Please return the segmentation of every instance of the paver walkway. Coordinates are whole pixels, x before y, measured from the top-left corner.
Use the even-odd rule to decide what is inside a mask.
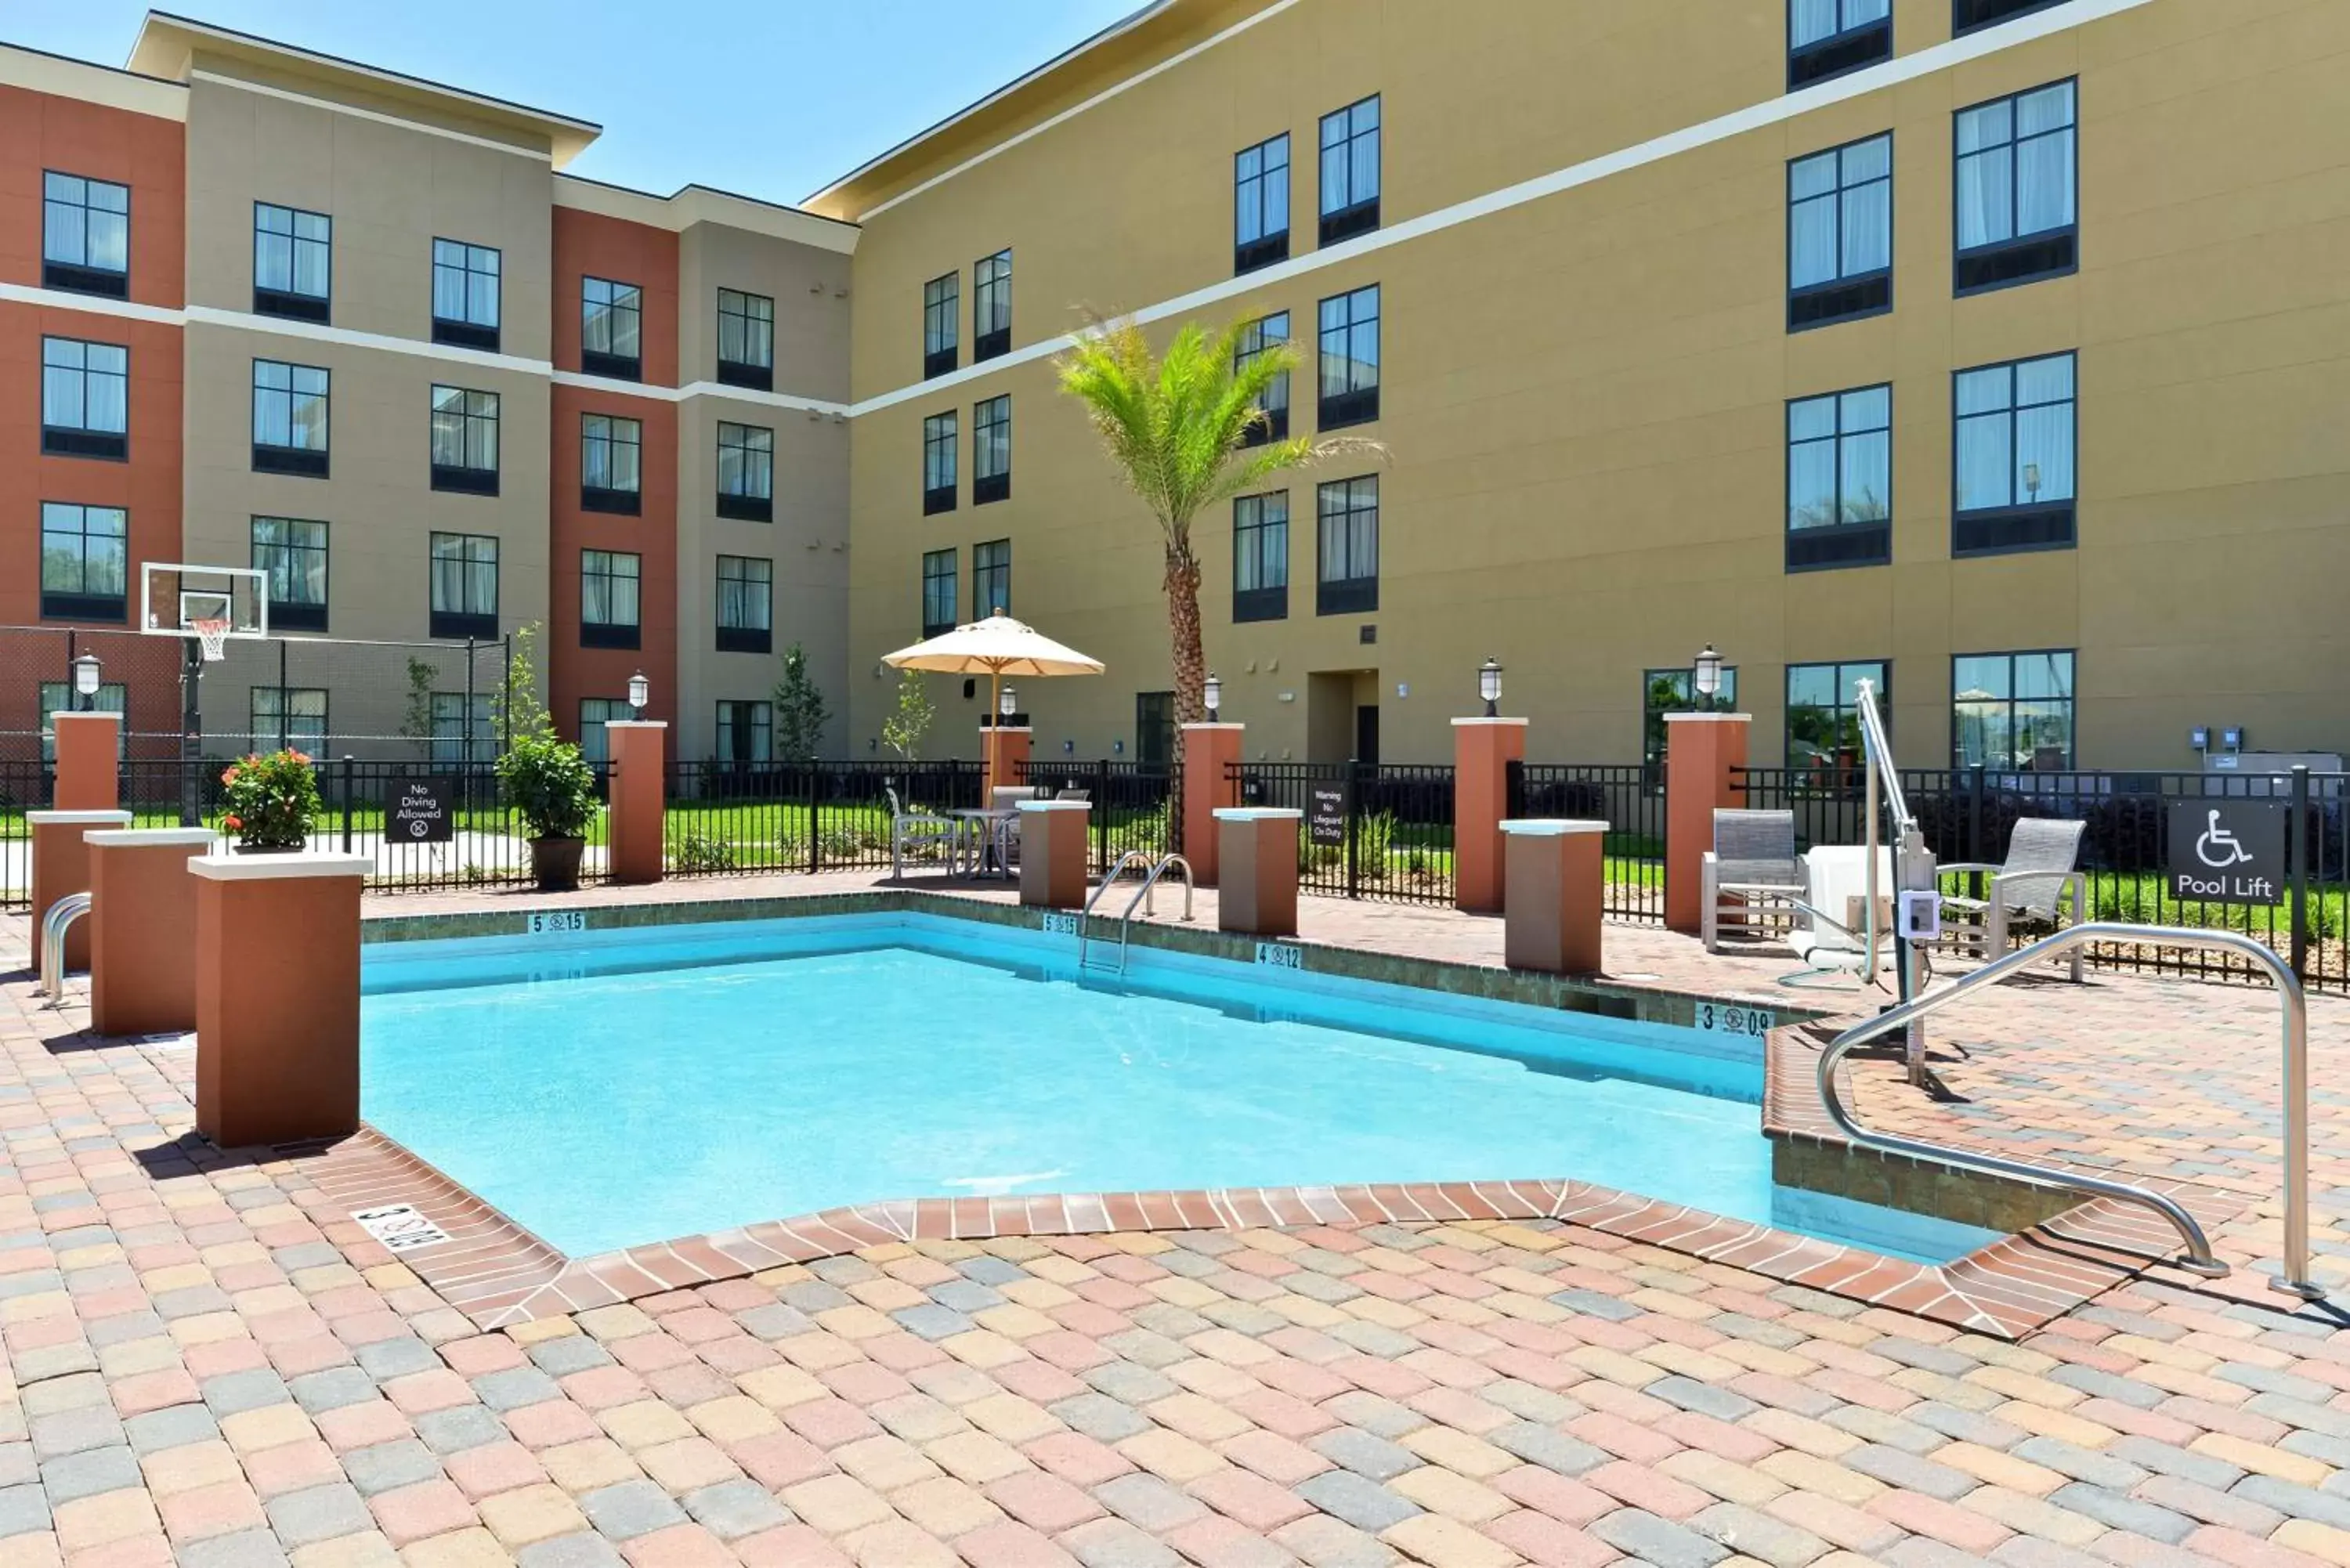
[[[72,1033],[76,1014],[35,1013],[23,975],[0,980],[0,1564],[533,1564],[1180,1565],[1817,1563],[2350,1563],[2350,1335],[2332,1322],[2147,1281],[2115,1291],[2016,1345],[1988,1339],[1569,1226],[1491,1223],[902,1244],[484,1335],[354,1228],[293,1161],[253,1161],[196,1141],[186,1098],[138,1047]],[[1939,1068],[1951,1098],[1934,1102],[1864,1068],[1868,1113],[1991,1142],[2054,1137],[2068,1155],[2272,1193],[2274,1041],[2257,993],[2116,981],[1988,1004]],[[1482,962],[1499,954],[1494,922],[1315,903],[1307,935]],[[1713,990],[1763,989],[1786,961],[1709,961],[1664,933],[1609,928],[1613,963]],[[2319,1075],[2320,1241],[2346,1199],[2341,1075]],[[2319,1062],[2350,1039],[2350,1007],[2318,1002]],[[2228,1244],[2261,1256],[2274,1205]],[[2183,1004],[2201,1034],[2163,1022]]]

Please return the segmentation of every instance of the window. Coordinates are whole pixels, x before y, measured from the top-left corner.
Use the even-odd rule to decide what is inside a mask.
[[[974,405],[974,466],[973,505],[1006,500],[1011,493],[1011,399],[1007,393]]]
[[[723,517],[746,521],[771,522],[773,515],[773,430],[720,421],[717,425],[717,514]]]
[[[42,452],[48,454],[117,459],[127,458],[127,347],[57,337],[43,337]]]
[[[718,380],[724,384],[764,390],[773,390],[774,304],[772,298],[724,288],[718,290]]]
[[[974,364],[1004,354],[1010,348],[1012,312],[1012,252],[1008,248],[974,263]]]
[[[585,374],[633,381],[641,379],[641,291],[638,286],[590,276],[582,276],[581,369]]]
[[[1234,272],[1236,275],[1287,259],[1289,253],[1289,137],[1285,132],[1236,153],[1234,169],[1235,189]]]
[[[1280,619],[1286,618],[1289,540],[1286,491],[1234,498],[1233,621],[1238,622]]]
[[[1881,386],[1788,401],[1787,408],[1787,474],[1788,494],[1786,564],[1788,570],[1884,564],[1889,561],[1890,514],[1890,386]]]
[[[773,719],[771,702],[764,701],[740,701],[720,700],[716,702],[715,758],[723,763],[764,763],[772,760]]]
[[[43,618],[120,621],[126,618],[127,564],[127,514],[122,508],[46,502],[42,505],[40,575],[41,586],[40,612]]]
[[[330,319],[331,268],[331,219],[324,214],[257,202],[255,206],[254,312],[322,323]]]
[[[1954,291],[1964,296],[2077,271],[2075,83],[2064,81],[1961,109],[1956,114],[1954,192],[1956,246]]]
[[[249,689],[249,742],[255,748],[296,749],[316,756],[321,753],[328,733],[327,690],[256,685]]]
[[[499,493],[498,443],[499,394],[438,385],[432,389],[431,442],[431,487],[435,490],[494,496]]]
[[[1961,656],[1953,659],[1952,744],[1955,766],[1981,766],[2001,771],[2065,771],[2074,766],[2074,653],[2071,650],[2043,651]]]
[[[1322,615],[1367,612],[1378,608],[1378,478],[1375,475],[1322,483],[1317,487],[1318,544],[1316,613]]]
[[[1891,0],[1788,0],[1789,45],[1787,83],[1790,90],[1892,57]]]
[[[2074,355],[2071,353],[1960,371],[1954,375],[1954,556],[2028,549],[2070,547],[2074,541],[2075,449]]]
[[[68,681],[44,682],[38,684],[37,711],[41,727],[40,759],[44,764],[55,764],[55,734],[47,716],[60,711],[83,711],[83,700]],[[128,722],[128,684],[122,681],[103,681],[89,701],[89,711],[126,715],[124,723],[119,726],[118,756],[127,761],[130,749],[130,727]]]
[[[1734,711],[1737,704],[1737,668],[1725,665],[1721,670],[1720,689],[1711,702],[1696,693],[1693,670],[1688,667],[1647,670],[1644,673],[1643,758],[1648,787],[1662,787],[1661,767],[1667,757],[1669,727],[1664,720],[1668,713],[1709,711]]]
[[[2060,3],[2060,0],[1953,0],[1953,35],[1962,34]]]
[[[769,559],[721,555],[717,558],[717,600],[716,647],[719,651],[765,653],[772,651],[772,563]]]
[[[954,548],[924,552],[921,561],[921,611],[922,637],[926,639],[954,629],[959,618],[958,553]]]
[[[255,515],[250,522],[251,566],[266,573],[270,629],[323,632],[328,629],[328,524],[320,521]]]
[[[1325,246],[1377,228],[1379,223],[1380,168],[1379,98],[1377,94],[1320,119],[1320,243]]]
[[[1379,287],[1372,286],[1319,302],[1320,364],[1319,426],[1324,431],[1378,420],[1379,412]]]
[[[254,471],[327,478],[329,466],[328,453],[330,372],[327,369],[257,359],[253,362],[253,426],[251,464]],[[436,389],[433,419],[435,464],[437,472],[441,432],[440,393],[447,389]],[[492,397],[490,447],[494,468],[494,400]]]
[[[431,720],[430,759],[434,764],[450,765],[470,763],[484,766],[494,762],[498,749],[493,728],[493,708],[491,693],[477,692],[468,693],[435,691],[431,695]]]
[[[592,766],[600,769],[608,765],[610,760],[608,737],[606,726],[609,722],[631,720],[634,712],[624,699],[602,698],[584,698],[579,701],[578,742],[583,759]]]
[[[1878,314],[1891,309],[1891,137],[1888,132],[1789,162],[1788,329],[1794,331]]]
[[[1243,446],[1252,446],[1286,438],[1289,432],[1289,373],[1285,370],[1279,372],[1267,388],[1260,404],[1265,418],[1250,429],[1243,439]],[[1268,350],[1289,342],[1289,314],[1284,310],[1257,319],[1244,327],[1235,356],[1235,370]]]
[[[1139,767],[1167,768],[1172,756],[1175,735],[1174,692],[1163,691],[1137,692],[1135,706],[1136,730],[1136,762]]]
[[[1880,715],[1889,717],[1889,665],[1880,661],[1789,665],[1786,670],[1785,766],[1811,785],[1844,790],[1860,787],[1866,760],[1858,714],[1858,682],[1869,680],[1877,696]]]
[[[925,379],[950,372],[957,368],[959,339],[959,274],[951,273],[926,282],[923,291],[923,372]]]
[[[1012,558],[1010,540],[1003,539],[976,544],[972,550],[973,576],[972,613],[974,620],[1012,611]]]
[[[952,511],[957,504],[957,477],[958,415],[951,410],[925,418],[923,427],[923,511],[926,515]]]
[[[130,189],[122,184],[53,171],[44,171],[43,286],[127,298]]]
[[[638,420],[598,414],[581,415],[582,463],[580,504],[583,511],[634,515],[640,514],[640,423]]]
[[[435,237],[432,246],[432,342],[494,351],[500,347],[500,250]]]
[[[435,638],[494,639],[498,635],[499,542],[495,536],[434,532],[430,536],[430,635]]]
[[[581,647],[634,649],[640,645],[639,615],[640,557],[638,554],[590,549],[581,551]]]

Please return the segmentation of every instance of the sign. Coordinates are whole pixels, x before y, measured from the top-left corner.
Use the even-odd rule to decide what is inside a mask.
[[[1309,784],[1306,808],[1307,843],[1315,845],[1343,846],[1346,840],[1347,784],[1340,782]]]
[[[588,929],[587,912],[582,909],[531,912],[527,917],[526,933],[533,935],[550,935],[580,933]]]
[[[1775,1024],[1770,1009],[1709,1001],[1698,1002],[1694,1011],[1693,1026],[1703,1033],[1762,1041]]]
[[[352,1211],[352,1216],[373,1238],[395,1253],[445,1242],[451,1239],[444,1231],[411,1205],[399,1204]]]
[[[1076,935],[1078,927],[1078,917],[1071,912],[1048,910],[1042,915],[1042,929],[1048,934]]]
[[[455,794],[453,781],[442,776],[412,776],[403,781],[387,823],[387,840],[395,843],[439,844],[452,841],[453,827],[452,799]]]
[[[2168,809],[2168,863],[2173,897],[2184,901],[2273,905],[2282,898],[2288,879],[2285,849],[2285,808],[2279,803],[2231,798],[2203,798],[2171,801]]]
[[[1259,941],[1255,947],[1255,962],[1260,965],[1294,970],[1302,969],[1302,953],[1298,947],[1288,943]]]

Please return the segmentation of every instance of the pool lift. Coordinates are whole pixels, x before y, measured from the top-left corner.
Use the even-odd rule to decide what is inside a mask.
[[[1190,863],[1181,855],[1170,854],[1153,858],[1144,850],[1129,849],[1120,856],[1088,898],[1076,921],[1079,970],[1123,974],[1126,969],[1130,922],[1138,907],[1147,915],[1155,913],[1154,889],[1161,876],[1171,867],[1180,867],[1184,894],[1183,920],[1191,920],[1195,879]],[[1142,881],[1119,917],[1114,961],[1093,961],[1089,959],[1090,924],[1096,907],[1130,866],[1143,871]]]

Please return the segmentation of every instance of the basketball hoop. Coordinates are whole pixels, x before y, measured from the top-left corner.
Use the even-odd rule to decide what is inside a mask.
[[[203,660],[207,662],[216,661],[224,658],[232,623],[225,618],[192,618],[188,624],[199,640]]]

